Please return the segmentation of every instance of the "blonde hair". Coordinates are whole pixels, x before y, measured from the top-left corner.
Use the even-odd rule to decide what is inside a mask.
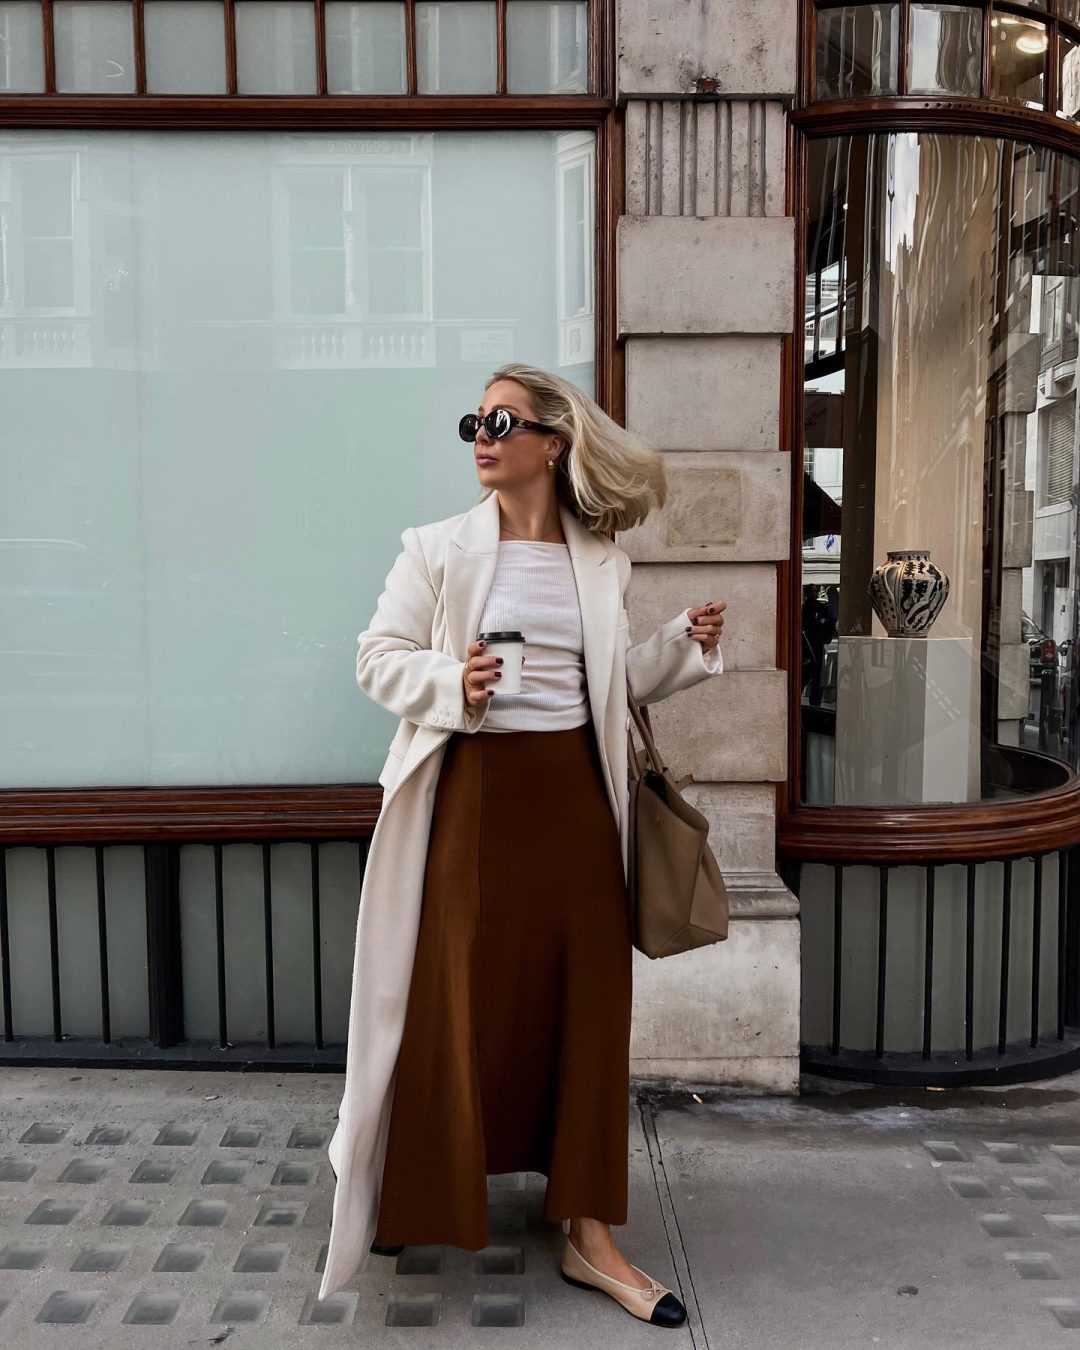
[[[528,391],[537,420],[556,429],[568,446],[559,456],[555,476],[556,497],[590,528],[606,532],[626,530],[642,522],[654,505],[662,507],[668,495],[662,456],[646,442],[614,421],[596,402],[570,382],[543,369],[522,363],[508,363],[496,369],[485,383],[485,390],[498,380],[514,380]],[[495,489],[487,488],[478,500],[484,501]]]

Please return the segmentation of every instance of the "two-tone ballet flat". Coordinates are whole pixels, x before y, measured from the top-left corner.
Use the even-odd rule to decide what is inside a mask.
[[[385,1256],[392,1256],[399,1255],[404,1249],[404,1244],[396,1245],[380,1245],[372,1242],[369,1251],[374,1254]]]
[[[643,1288],[621,1282],[601,1272],[585,1259],[567,1237],[561,1261],[561,1274],[564,1281],[579,1288],[595,1289],[608,1294],[633,1316],[657,1326],[675,1327],[686,1321],[686,1309],[674,1293],[636,1267],[631,1268],[647,1282],[647,1287]]]

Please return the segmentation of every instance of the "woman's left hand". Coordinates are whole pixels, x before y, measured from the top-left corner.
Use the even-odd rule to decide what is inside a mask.
[[[698,641],[706,650],[718,646],[724,623],[723,612],[726,608],[726,602],[718,600],[696,607],[690,607],[687,612],[693,623],[685,629],[687,634],[691,639]]]

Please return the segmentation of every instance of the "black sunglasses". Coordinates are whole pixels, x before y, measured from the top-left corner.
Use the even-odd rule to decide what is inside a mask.
[[[537,422],[514,416],[505,408],[495,408],[482,417],[474,413],[468,413],[460,419],[458,427],[459,435],[463,441],[474,442],[481,422],[492,439],[501,439],[508,435],[514,427],[521,427],[560,434],[556,428]]]

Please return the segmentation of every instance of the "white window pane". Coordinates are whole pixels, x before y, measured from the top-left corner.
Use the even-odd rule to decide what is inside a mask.
[[[239,93],[314,93],[317,87],[315,51],[314,6],[304,0],[239,0],[235,7],[237,40],[237,80]]]
[[[587,5],[581,0],[511,0],[507,8],[507,85],[510,93],[570,93],[587,91]]]
[[[406,526],[467,510],[480,490],[469,446],[457,437],[458,418],[481,401],[484,381],[502,361],[533,361],[594,392],[590,317],[559,315],[564,292],[576,308],[587,291],[563,272],[585,270],[580,240],[595,237],[590,192],[595,138],[581,131],[110,131],[0,130],[0,183],[12,185],[3,253],[40,307],[29,306],[18,287],[0,319],[0,403],[4,418],[0,549],[0,787],[375,782],[397,720],[355,688],[356,635],[368,624]],[[461,184],[499,182],[499,210],[474,209]]]
[[[490,93],[496,90],[496,33],[495,4],[484,0],[418,0],[416,12],[417,68],[418,91],[422,93]]]
[[[148,92],[163,93],[217,94],[226,92],[225,29],[224,9],[219,0],[145,0],[144,15]]]
[[[44,74],[42,32],[42,12],[39,0],[13,0],[9,3],[0,3],[0,92],[41,92],[44,87]]]
[[[55,49],[56,84],[58,92],[132,93],[135,88],[132,6],[124,0],[56,0],[53,6]]]
[[[407,89],[404,5],[373,0],[368,3],[341,3],[337,0],[329,0],[326,7],[328,93],[401,93]]]

